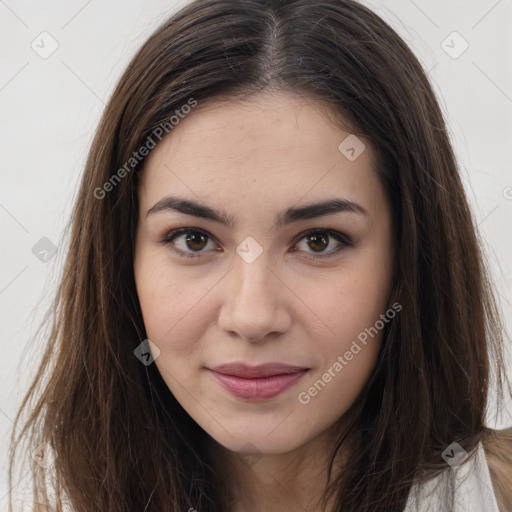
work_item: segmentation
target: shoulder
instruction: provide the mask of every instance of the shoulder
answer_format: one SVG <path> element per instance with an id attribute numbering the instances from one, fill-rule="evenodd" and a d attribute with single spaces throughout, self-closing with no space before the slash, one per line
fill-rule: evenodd
<path id="1" fill-rule="evenodd" d="M 501 512 L 512 512 L 512 427 L 502 430 L 496 430 L 488 429 L 482 441 L 492 483 L 498 505 Z"/>

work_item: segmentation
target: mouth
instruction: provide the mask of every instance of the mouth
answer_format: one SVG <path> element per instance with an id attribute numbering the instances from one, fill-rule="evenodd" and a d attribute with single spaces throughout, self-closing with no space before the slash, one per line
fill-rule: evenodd
<path id="1" fill-rule="evenodd" d="M 208 370 L 224 388 L 234 396 L 245 400 L 256 401 L 267 400 L 276 397 L 292 386 L 308 372 L 309 368 L 287 365 L 279 363 L 272 363 L 256 366 L 249 366 L 242 363 L 234 363 L 218 366 Z"/>

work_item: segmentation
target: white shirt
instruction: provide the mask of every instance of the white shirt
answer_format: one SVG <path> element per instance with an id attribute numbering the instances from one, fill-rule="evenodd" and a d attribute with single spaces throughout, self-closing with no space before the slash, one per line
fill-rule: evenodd
<path id="1" fill-rule="evenodd" d="M 483 447 L 479 442 L 474 457 L 464 463 L 450 467 L 432 480 L 421 485 L 413 484 L 404 512 L 500 512 L 497 504 Z M 447 506 L 453 494 L 453 508 Z"/>

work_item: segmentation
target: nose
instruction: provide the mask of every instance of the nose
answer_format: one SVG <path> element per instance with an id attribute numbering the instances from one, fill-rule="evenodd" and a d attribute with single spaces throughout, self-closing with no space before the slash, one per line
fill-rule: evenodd
<path id="1" fill-rule="evenodd" d="M 225 279 L 224 298 L 219 314 L 218 323 L 220 328 L 231 336 L 240 338 L 251 343 L 264 341 L 277 336 L 287 331 L 291 325 L 290 302 L 292 294 L 276 271 L 269 267 L 265 251 L 254 261 L 249 263 L 236 256 L 233 266 Z"/>

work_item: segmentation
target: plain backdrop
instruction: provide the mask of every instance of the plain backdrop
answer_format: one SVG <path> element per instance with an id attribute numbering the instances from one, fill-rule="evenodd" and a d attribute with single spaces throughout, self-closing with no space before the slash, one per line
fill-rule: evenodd
<path id="1" fill-rule="evenodd" d="M 6 474 L 7 449 L 14 416 L 35 369 L 42 346 L 29 342 L 55 290 L 56 278 L 63 260 L 63 228 L 67 221 L 90 143 L 102 110 L 125 66 L 143 42 L 162 21 L 185 2 L 157 0 L 110 0 L 55 0 L 49 3 L 30 0 L 0 0 L 0 37 L 2 50 L 0 72 L 1 165 L 0 220 L 2 238 L 0 266 L 1 355 L 0 366 L 0 511 L 6 508 L 7 479 Z M 512 0 L 391 0 L 384 2 L 363 2 L 391 24 L 412 48 L 429 74 L 446 118 L 466 188 L 489 259 L 508 333 L 512 326 L 512 235 L 512 125 Z M 512 426 L 512 400 L 495 420 L 495 410 L 489 412 L 489 426 Z M 26 484 L 23 478 L 15 483 L 16 491 Z"/>

